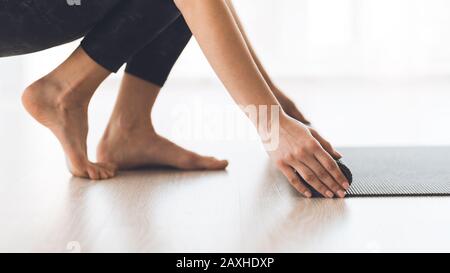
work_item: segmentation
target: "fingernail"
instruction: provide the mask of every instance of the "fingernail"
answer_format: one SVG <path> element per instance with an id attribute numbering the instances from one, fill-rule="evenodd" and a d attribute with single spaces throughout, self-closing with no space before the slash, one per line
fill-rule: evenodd
<path id="1" fill-rule="evenodd" d="M 311 198 L 312 196 L 313 195 L 309 192 L 308 191 L 304 192 L 305 197 L 307 198 Z"/>
<path id="2" fill-rule="evenodd" d="M 336 151 L 335 152 L 341 159 L 343 156 L 340 152 Z"/>
<path id="3" fill-rule="evenodd" d="M 333 198 L 334 194 L 330 191 L 327 191 L 326 194 L 327 197 L 332 198 Z"/>
<path id="4" fill-rule="evenodd" d="M 340 190 L 337 192 L 337 195 L 341 198 L 343 198 L 347 195 L 346 194 L 344 191 Z"/>
<path id="5" fill-rule="evenodd" d="M 348 190 L 350 188 L 350 184 L 348 182 L 344 182 L 342 185 L 345 190 Z"/>

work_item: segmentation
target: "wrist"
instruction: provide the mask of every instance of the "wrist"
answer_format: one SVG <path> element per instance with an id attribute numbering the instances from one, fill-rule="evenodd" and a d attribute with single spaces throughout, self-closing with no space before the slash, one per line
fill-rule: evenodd
<path id="1" fill-rule="evenodd" d="M 281 106 L 277 105 L 273 105 L 266 111 L 260 111 L 256 117 L 250 118 L 256 129 L 260 137 L 264 139 L 268 137 L 269 134 L 277 133 L 281 129 L 286 128 L 290 122 L 292 123 L 291 119 L 284 111 Z"/>
<path id="2" fill-rule="evenodd" d="M 281 115 L 280 113 L 279 124 L 280 131 L 284 131 L 289 130 L 290 127 L 292 127 L 292 118 L 290 116 L 283 112 Z"/>

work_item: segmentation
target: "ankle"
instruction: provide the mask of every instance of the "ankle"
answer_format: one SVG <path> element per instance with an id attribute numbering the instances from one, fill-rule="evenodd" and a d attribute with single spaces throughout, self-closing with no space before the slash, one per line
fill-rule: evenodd
<path id="1" fill-rule="evenodd" d="M 53 102 L 55 108 L 60 109 L 66 110 L 85 107 L 89 104 L 90 98 L 89 96 L 85 96 L 80 90 L 80 86 L 72 85 L 65 81 L 55 78 L 48 76 L 46 76 L 35 83 L 40 90 L 45 90 L 48 96 Z"/>
<path id="2" fill-rule="evenodd" d="M 68 110 L 73 109 L 87 108 L 89 104 L 90 100 L 90 98 L 84 98 L 78 95 L 76 91 L 77 90 L 71 89 L 67 90 L 67 89 L 61 92 L 57 98 L 55 102 L 58 109 Z"/>
<path id="3" fill-rule="evenodd" d="M 108 127 L 108 131 L 114 133 L 118 133 L 122 135 L 129 135 L 144 131 L 147 133 L 156 134 L 150 117 L 146 118 L 141 116 L 125 115 L 119 114 L 117 115 L 113 115 L 109 123 Z"/>

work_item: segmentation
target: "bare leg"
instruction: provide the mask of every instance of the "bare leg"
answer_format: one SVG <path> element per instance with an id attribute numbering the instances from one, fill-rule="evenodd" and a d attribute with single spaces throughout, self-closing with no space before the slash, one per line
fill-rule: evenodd
<path id="1" fill-rule="evenodd" d="M 24 106 L 29 113 L 40 123 L 50 129 L 58 139 L 63 148 L 69 162 L 71 172 L 76 176 L 96 180 L 112 178 L 115 174 L 115 166 L 108 164 L 94 164 L 88 160 L 86 140 L 88 133 L 88 106 L 91 98 L 100 84 L 110 73 L 89 58 L 89 56 L 79 47 L 68 59 L 53 71 L 46 76 L 29 86 L 25 91 L 22 98 Z"/>
<path id="2" fill-rule="evenodd" d="M 333 157 L 340 158 L 339 153 L 324 139 L 315 131 L 290 117 L 282 110 L 281 106 L 258 68 L 236 23 L 224 0 L 174 0 L 207 58 L 216 73 L 232 97 L 239 105 L 248 106 L 264 107 L 268 109 L 279 108 L 281 112 L 277 120 L 269 110 L 266 117 L 270 121 L 273 117 L 279 126 L 279 131 L 275 133 L 279 141 L 277 146 L 268 151 L 269 156 L 283 173 L 295 189 L 309 198 L 312 194 L 300 181 L 297 173 L 301 175 L 309 184 L 324 196 L 331 198 L 335 196 L 344 197 L 349 184 L 343 173 L 339 169 Z M 255 119 L 250 119 L 258 129 L 263 117 L 259 116 Z M 262 138 L 266 138 L 265 131 L 258 130 Z M 264 124 L 268 127 L 272 124 Z"/>
<path id="3" fill-rule="evenodd" d="M 305 124 L 309 125 L 310 123 L 299 110 L 295 103 L 281 91 L 273 81 L 264 67 L 262 63 L 258 57 L 247 35 L 236 10 L 233 5 L 232 0 L 226 0 L 226 3 L 244 39 L 256 65 L 257 65 L 260 72 L 266 81 L 270 88 L 282 107 L 285 112 L 290 116 Z"/>
<path id="4" fill-rule="evenodd" d="M 160 87 L 138 78 L 129 74 L 125 74 L 117 101 L 107 129 L 99 145 L 97 153 L 98 159 L 103 162 L 111 162 L 116 164 L 121 169 L 131 169 L 144 167 L 161 166 L 166 166 L 173 167 L 185 170 L 219 170 L 227 168 L 228 162 L 209 157 L 204 157 L 184 149 L 157 134 L 154 129 L 151 120 L 151 113 L 153 106 L 160 91 Z"/>

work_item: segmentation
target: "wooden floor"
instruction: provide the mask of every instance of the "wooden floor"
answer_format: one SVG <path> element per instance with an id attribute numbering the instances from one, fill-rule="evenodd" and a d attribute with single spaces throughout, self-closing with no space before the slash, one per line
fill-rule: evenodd
<path id="1" fill-rule="evenodd" d="M 5 252 L 183 252 L 261 252 L 336 251 L 450 251 L 450 198 L 387 198 L 332 200 L 306 200 L 297 195 L 271 164 L 252 134 L 241 136 L 243 129 L 236 129 L 231 136 L 221 132 L 221 113 L 230 112 L 221 105 L 232 105 L 219 84 L 172 84 L 161 97 L 155 110 L 155 122 L 159 131 L 186 147 L 204 153 L 230 159 L 231 165 L 226 172 L 181 172 L 166 170 L 153 170 L 121 173 L 116 179 L 97 183 L 70 177 L 65 168 L 63 157 L 58 145 L 48 132 L 35 124 L 20 108 L 18 91 L 8 91 L 8 99 L 0 102 L 0 251 Z M 312 80 L 304 82 L 287 82 L 283 85 L 299 103 L 326 136 L 339 146 L 414 145 L 450 145 L 450 110 L 448 106 L 450 82 L 439 80 L 435 82 L 317 82 Z M 114 81 L 109 81 L 100 91 L 93 101 L 91 116 L 90 154 L 94 152 L 95 144 L 105 125 L 114 99 Z M 240 114 L 228 126 L 246 122 Z M 187 121 L 191 124 L 182 133 L 176 128 Z M 192 109 L 204 109 L 205 113 L 196 112 Z"/>

